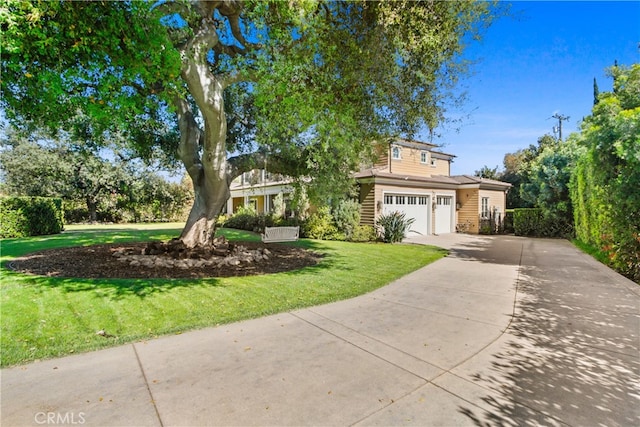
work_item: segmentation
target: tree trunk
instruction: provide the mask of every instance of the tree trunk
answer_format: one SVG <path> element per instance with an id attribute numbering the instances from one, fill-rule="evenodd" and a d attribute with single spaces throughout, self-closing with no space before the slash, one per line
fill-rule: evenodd
<path id="1" fill-rule="evenodd" d="M 178 153 L 193 183 L 195 195 L 194 204 L 180 238 L 187 247 L 212 246 L 216 227 L 216 220 L 230 196 L 229 184 L 230 180 L 227 173 L 226 148 L 227 125 L 224 108 L 223 91 L 228 84 L 223 77 L 214 75 L 210 70 L 205 57 L 211 45 L 211 37 L 215 30 L 212 23 L 204 22 L 202 28 L 185 47 L 181 74 L 193 99 L 197 105 L 204 123 L 203 130 L 198 124 L 189 102 L 177 93 L 174 98 L 180 131 L 180 144 Z"/>
<path id="2" fill-rule="evenodd" d="M 194 182 L 195 197 L 193 206 L 190 212 L 188 219 L 182 232 L 180 238 L 187 247 L 208 247 L 213 245 L 213 241 L 216 229 L 216 221 L 220 213 L 225 205 L 230 193 L 226 183 L 220 183 L 212 187 Z"/>
<path id="3" fill-rule="evenodd" d="M 97 222 L 97 202 L 94 198 L 90 196 L 86 196 L 86 198 L 85 198 L 88 211 L 89 221 L 90 223 L 94 223 Z"/>

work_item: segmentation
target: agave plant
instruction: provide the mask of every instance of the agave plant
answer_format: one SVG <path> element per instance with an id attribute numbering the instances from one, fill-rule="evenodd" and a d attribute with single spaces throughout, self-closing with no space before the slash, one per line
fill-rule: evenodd
<path id="1" fill-rule="evenodd" d="M 415 222 L 415 218 L 411 218 L 407 219 L 405 213 L 395 211 L 388 214 L 381 215 L 376 221 L 376 226 L 384 242 L 389 243 L 394 243 L 402 241 L 406 234 L 410 229 L 411 225 Z"/>

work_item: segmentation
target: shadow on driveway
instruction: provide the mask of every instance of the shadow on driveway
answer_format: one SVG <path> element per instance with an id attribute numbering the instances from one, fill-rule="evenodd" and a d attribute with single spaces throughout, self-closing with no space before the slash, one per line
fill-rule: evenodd
<path id="1" fill-rule="evenodd" d="M 518 286 L 518 303 L 514 318 L 500 350 L 493 355 L 490 365 L 471 376 L 470 381 L 490 391 L 482 400 L 491 410 L 481 410 L 476 406 L 460 406 L 459 412 L 465 415 L 476 425 L 525 425 L 536 419 L 545 425 L 563 424 L 588 426 L 603 425 L 640 425 L 640 287 L 581 253 L 568 242 L 560 240 L 528 239 L 523 253 Z M 472 249 L 461 248 L 461 256 L 483 256 Z"/>

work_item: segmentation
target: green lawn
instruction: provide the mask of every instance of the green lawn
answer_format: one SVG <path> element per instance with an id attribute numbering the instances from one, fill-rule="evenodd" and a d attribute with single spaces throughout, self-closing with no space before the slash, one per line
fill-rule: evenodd
<path id="1" fill-rule="evenodd" d="M 125 241 L 166 240 L 176 236 L 180 230 L 175 224 L 166 225 L 93 227 L 68 227 L 63 234 L 20 239 L 7 239 L 0 242 L 2 268 L 1 295 L 1 365 L 5 367 L 40 359 L 62 356 L 193 329 L 237 321 L 348 298 L 371 291 L 446 255 L 446 251 L 437 248 L 414 245 L 361 244 L 300 239 L 296 245 L 320 252 L 326 255 L 318 265 L 290 272 L 258 276 L 188 280 L 108 279 L 86 279 L 52 278 L 19 274 L 6 269 L 6 263 L 15 257 L 41 249 Z M 260 240 L 256 234 L 222 228 L 221 232 L 231 240 Z M 95 333 L 102 329 L 114 336 L 106 338 Z"/>

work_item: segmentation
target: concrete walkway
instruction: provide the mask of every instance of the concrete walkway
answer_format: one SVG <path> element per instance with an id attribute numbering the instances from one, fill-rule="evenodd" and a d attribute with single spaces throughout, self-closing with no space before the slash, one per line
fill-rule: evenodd
<path id="1" fill-rule="evenodd" d="M 623 426 L 640 425 L 640 287 L 584 255 L 566 241 L 507 237 L 483 237 L 452 234 L 411 240 L 451 248 L 451 255 L 372 293 L 346 301 L 59 359 L 2 370 L 1 426 L 60 424 L 97 426 L 304 425 L 520 425 Z"/>

